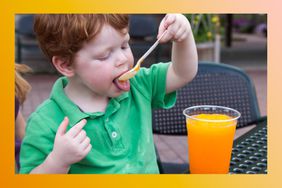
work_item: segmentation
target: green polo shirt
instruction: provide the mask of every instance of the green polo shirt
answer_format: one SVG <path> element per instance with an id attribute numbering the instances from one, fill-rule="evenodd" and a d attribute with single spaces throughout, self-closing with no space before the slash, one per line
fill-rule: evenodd
<path id="1" fill-rule="evenodd" d="M 68 116 L 70 121 L 68 128 L 70 128 L 83 119 L 87 119 L 87 124 L 83 127 L 91 141 L 92 149 L 84 159 L 72 165 L 69 172 L 76 174 L 80 173 L 115 174 L 122 174 L 126 173 L 143 174 L 147 173 L 152 174 L 159 173 L 157 164 L 152 131 L 152 108 L 170 108 L 175 104 L 176 98 L 176 92 L 165 95 L 166 81 L 166 74 L 169 63 L 160 63 L 151 66 L 149 69 L 142 68 L 136 76 L 130 80 L 131 86 L 130 91 L 124 93 L 118 97 L 110 99 L 105 112 L 99 112 L 91 113 L 81 111 L 64 93 L 64 88 L 68 82 L 67 78 L 63 77 L 58 79 L 54 85 L 49 99 L 43 102 L 30 117 L 27 123 L 26 135 L 23 141 L 20 156 L 21 168 L 19 173 L 28 173 L 43 162 L 52 150 L 55 137 L 58 127 L 65 116 Z"/>

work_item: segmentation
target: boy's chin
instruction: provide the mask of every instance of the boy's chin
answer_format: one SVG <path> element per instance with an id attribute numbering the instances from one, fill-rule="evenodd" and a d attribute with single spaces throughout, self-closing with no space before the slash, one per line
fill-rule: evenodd
<path id="1" fill-rule="evenodd" d="M 120 90 L 118 91 L 117 91 L 113 93 L 112 94 L 111 98 L 115 98 L 120 96 L 121 95 L 126 92 L 129 92 L 127 91 Z"/>

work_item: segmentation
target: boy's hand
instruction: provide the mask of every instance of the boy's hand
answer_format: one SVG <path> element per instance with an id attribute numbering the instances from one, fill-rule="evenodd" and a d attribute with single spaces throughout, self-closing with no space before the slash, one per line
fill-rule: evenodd
<path id="1" fill-rule="evenodd" d="M 191 27 L 189 22 L 185 16 L 181 14 L 167 14 L 163 19 L 160 24 L 157 39 L 165 30 L 169 30 L 168 31 L 163 37 L 160 42 L 163 43 L 168 41 L 171 40 L 175 42 L 181 42 L 187 38 L 188 38 L 189 35 L 191 31 Z"/>
<path id="2" fill-rule="evenodd" d="M 56 134 L 53 151 L 50 153 L 50 157 L 55 164 L 64 167 L 68 168 L 70 165 L 75 163 L 83 159 L 90 151 L 92 147 L 89 137 L 87 137 L 86 132 L 82 129 L 85 125 L 86 124 L 86 120 L 84 119 L 82 120 L 71 128 L 67 133 L 66 129 L 69 123 L 69 121 L 67 117 L 65 117 L 63 121 L 59 127 Z"/>

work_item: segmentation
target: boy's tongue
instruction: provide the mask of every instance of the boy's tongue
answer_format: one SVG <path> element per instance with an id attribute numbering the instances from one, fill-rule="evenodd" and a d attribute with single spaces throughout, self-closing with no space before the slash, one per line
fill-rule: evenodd
<path id="1" fill-rule="evenodd" d="M 130 89 L 130 84 L 129 80 L 125 81 L 119 81 L 117 78 L 116 80 L 115 78 L 114 83 L 116 86 L 116 87 L 120 89 L 120 90 L 127 91 Z"/>

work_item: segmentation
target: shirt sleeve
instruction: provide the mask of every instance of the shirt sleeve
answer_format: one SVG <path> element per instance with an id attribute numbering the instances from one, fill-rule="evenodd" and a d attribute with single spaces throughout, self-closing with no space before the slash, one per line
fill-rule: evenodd
<path id="1" fill-rule="evenodd" d="M 167 71 L 169 66 L 171 62 L 169 63 L 162 63 L 154 64 L 149 68 L 141 68 L 139 72 L 135 78 L 133 82 L 134 85 L 140 89 L 143 95 L 151 101 L 152 108 L 163 108 L 167 109 L 172 107 L 175 105 L 176 99 L 176 91 L 166 94 L 166 81 Z"/>
<path id="2" fill-rule="evenodd" d="M 44 162 L 44 161 L 48 155 L 52 150 L 55 137 L 55 132 L 51 130 L 49 126 L 45 126 L 51 123 L 53 123 L 52 122 L 42 115 L 35 113 L 34 112 L 27 122 L 26 135 L 23 140 L 20 153 L 20 161 L 21 167 L 19 172 L 23 174 L 28 173 L 36 167 Z"/>

